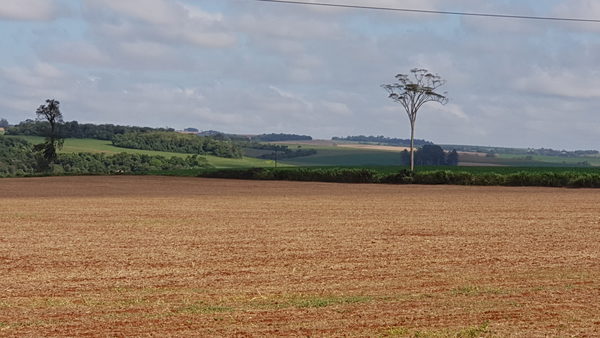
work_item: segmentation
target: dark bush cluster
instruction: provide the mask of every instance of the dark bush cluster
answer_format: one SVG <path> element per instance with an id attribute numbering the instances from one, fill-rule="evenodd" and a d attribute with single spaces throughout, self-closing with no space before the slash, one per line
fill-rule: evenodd
<path id="1" fill-rule="evenodd" d="M 378 183 L 377 171 L 369 169 L 337 168 L 301 168 L 295 169 L 279 168 L 253 168 L 251 169 L 233 169 L 210 171 L 200 174 L 204 177 L 221 178 L 246 179 L 269 180 L 311 181 L 349 183 Z"/>

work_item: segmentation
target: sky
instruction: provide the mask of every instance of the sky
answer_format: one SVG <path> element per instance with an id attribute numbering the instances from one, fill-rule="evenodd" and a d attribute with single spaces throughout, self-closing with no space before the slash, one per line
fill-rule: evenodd
<path id="1" fill-rule="evenodd" d="M 65 120 L 86 123 L 106 123 L 183 129 L 188 127 L 242 134 L 297 133 L 327 140 L 334 136 L 375 135 L 403 138 L 410 137 L 409 121 L 401 106 L 390 100 L 380 85 L 394 82 L 394 75 L 423 67 L 447 80 L 442 90 L 448 92 L 449 104 L 430 103 L 422 107 L 417 118 L 416 137 L 440 144 L 463 144 L 564 149 L 600 149 L 600 23 L 583 23 L 484 18 L 366 10 L 340 9 L 238 0 L 2 0 L 0 6 L 0 117 L 14 123 L 35 118 L 35 109 L 48 98 L 59 99 Z M 435 10 L 600 19 L 600 0 L 451 0 L 326 0 L 330 3 Z"/>

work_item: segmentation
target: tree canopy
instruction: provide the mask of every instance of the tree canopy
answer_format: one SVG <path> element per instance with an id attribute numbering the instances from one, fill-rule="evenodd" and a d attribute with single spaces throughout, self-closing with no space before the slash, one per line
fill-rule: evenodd
<path id="1" fill-rule="evenodd" d="M 40 105 L 36 111 L 37 119 L 48 123 L 44 134 L 45 140 L 43 143 L 35 145 L 33 149 L 40 154 L 39 161 L 39 168 L 43 170 L 49 168 L 49 165 L 57 160 L 57 152 L 63 145 L 64 139 L 60 136 L 58 128 L 63 121 L 63 117 L 59 107 L 60 103 L 59 101 L 52 99 L 47 99 L 45 105 Z"/>
<path id="2" fill-rule="evenodd" d="M 437 92 L 438 88 L 444 85 L 445 81 L 439 76 L 431 73 L 425 69 L 414 68 L 409 72 L 412 74 L 400 74 L 396 75 L 397 82 L 390 84 L 385 84 L 381 86 L 389 93 L 389 98 L 401 104 L 405 110 L 409 118 L 411 129 L 410 162 L 410 169 L 414 171 L 414 141 L 415 127 L 418 110 L 427 102 L 437 102 L 445 105 L 448 101 L 445 93 L 441 94 Z"/>

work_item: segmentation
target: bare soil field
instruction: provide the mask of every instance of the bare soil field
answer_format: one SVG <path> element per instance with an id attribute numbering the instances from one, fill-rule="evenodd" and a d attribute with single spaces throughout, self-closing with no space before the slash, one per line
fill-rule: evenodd
<path id="1" fill-rule="evenodd" d="M 538 188 L 363 185 L 124 176 L 120 177 L 65 177 L 0 179 L 0 336 L 354 336 L 485 337 L 600 336 L 600 195 L 599 190 Z"/>

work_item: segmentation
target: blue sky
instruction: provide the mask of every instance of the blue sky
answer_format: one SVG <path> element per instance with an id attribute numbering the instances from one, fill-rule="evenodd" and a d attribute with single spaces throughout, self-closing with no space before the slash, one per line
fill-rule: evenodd
<path id="1" fill-rule="evenodd" d="M 60 99 L 64 119 L 85 122 L 209 129 L 235 133 L 292 132 L 320 138 L 361 134 L 408 138 L 409 122 L 401 107 L 388 99 L 380 85 L 392 81 L 396 73 L 405 73 L 416 66 L 426 68 L 445 78 L 450 102 L 444 106 L 432 104 L 423 107 L 417 120 L 417 137 L 443 143 L 576 149 L 600 149 L 600 71 L 596 65 L 600 49 L 600 24 L 563 23 L 324 8 L 264 3 L 250 0 L 2 0 L 0 7 L 0 115 L 13 123 L 34 117 L 35 108 L 47 98 Z M 390 7 L 600 19 L 600 2 L 591 0 L 513 1 L 437 0 L 329 0 L 334 3 Z"/>

